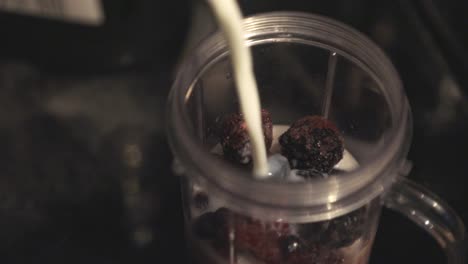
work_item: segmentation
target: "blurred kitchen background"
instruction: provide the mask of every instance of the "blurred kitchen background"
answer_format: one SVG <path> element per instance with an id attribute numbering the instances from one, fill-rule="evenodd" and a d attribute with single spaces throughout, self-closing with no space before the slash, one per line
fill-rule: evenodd
<path id="1" fill-rule="evenodd" d="M 38 4 L 26 8 L 18 1 L 0 1 L 0 102 L 0 263 L 190 263 L 186 257 L 178 179 L 171 172 L 171 156 L 164 133 L 165 119 L 165 103 L 178 63 L 197 43 L 216 28 L 209 10 L 202 0 L 175 0 L 162 2 L 150 0 L 82 0 L 88 6 L 77 13 L 70 2 L 65 0 L 32 1 Z M 304 0 L 239 0 L 245 15 L 281 10 L 305 11 L 329 16 L 359 29 L 385 50 L 401 75 L 414 115 L 414 136 L 409 156 L 413 166 L 409 177 L 432 190 L 454 207 L 464 221 L 468 224 L 468 194 L 464 183 L 468 169 L 468 33 L 466 26 L 467 1 L 417 0 L 353 0 L 308 1 Z M 435 242 L 407 220 L 389 211 L 384 211 L 370 263 L 444 263 L 444 257 Z M 170 252 L 174 248 L 180 255 Z"/>

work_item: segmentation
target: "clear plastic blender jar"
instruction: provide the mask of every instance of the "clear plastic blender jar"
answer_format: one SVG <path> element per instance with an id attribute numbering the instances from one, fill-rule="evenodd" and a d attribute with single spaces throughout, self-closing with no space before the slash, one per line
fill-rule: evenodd
<path id="1" fill-rule="evenodd" d="M 367 263 L 376 231 L 382 206 L 386 206 L 401 213 L 429 232 L 445 250 L 449 263 L 463 263 L 461 244 L 464 238 L 464 226 L 454 212 L 442 201 L 426 190 L 404 178 L 408 172 L 406 157 L 411 139 L 411 112 L 398 75 L 389 60 L 379 48 L 359 32 L 338 22 L 320 16 L 291 12 L 276 12 L 245 18 L 245 41 L 251 48 L 262 107 L 270 111 L 274 126 L 274 134 L 283 133 L 291 123 L 306 115 L 324 115 L 336 125 L 344 139 L 345 155 L 329 176 L 296 181 L 255 180 L 249 171 L 227 162 L 216 152 L 219 142 L 213 132 L 221 116 L 239 110 L 228 49 L 221 33 L 217 33 L 202 42 L 182 64 L 169 97 L 168 120 L 168 136 L 176 160 L 174 168 L 181 178 L 186 228 L 192 256 L 201 263 Z"/>

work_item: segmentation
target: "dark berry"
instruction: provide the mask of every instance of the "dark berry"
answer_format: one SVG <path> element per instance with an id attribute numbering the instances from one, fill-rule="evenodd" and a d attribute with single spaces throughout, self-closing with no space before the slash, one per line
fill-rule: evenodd
<path id="1" fill-rule="evenodd" d="M 302 238 L 309 243 L 321 243 L 325 244 L 325 235 L 328 229 L 330 222 L 331 221 L 320 221 L 322 222 L 318 222 L 303 224 L 298 225 L 298 232 L 301 238 Z"/>
<path id="2" fill-rule="evenodd" d="M 331 220 L 324 236 L 324 240 L 326 240 L 328 245 L 332 247 L 343 247 L 351 245 L 355 241 L 362 236 L 365 230 L 366 214 L 366 210 L 364 207 L 357 210 L 337 218 Z"/>
<path id="3" fill-rule="evenodd" d="M 343 255 L 339 252 L 335 250 L 331 250 L 318 244 L 310 244 L 302 247 L 301 250 L 297 250 L 291 253 L 285 257 L 285 263 L 290 264 L 340 264 L 344 263 L 344 259 Z"/>
<path id="4" fill-rule="evenodd" d="M 227 221 L 233 214 L 229 209 L 222 207 L 215 211 L 216 221 L 217 225 L 224 225 Z"/>
<path id="5" fill-rule="evenodd" d="M 283 263 L 283 253 L 278 240 L 281 237 L 286 237 L 290 232 L 290 227 L 288 223 L 278 222 L 265 222 L 235 213 L 226 208 L 222 208 L 214 212 L 205 213 L 196 220 L 194 226 L 194 231 L 200 238 L 211 241 L 211 244 L 218 254 L 225 257 L 229 256 L 229 238 L 230 232 L 233 232 L 234 238 L 233 242 L 237 252 L 247 252 L 254 257 L 266 263 L 277 264 Z"/>
<path id="6" fill-rule="evenodd" d="M 319 264 L 323 263 L 330 264 L 342 264 L 346 261 L 344 261 L 344 257 L 340 252 L 334 251 L 330 251 L 328 252 L 324 252 L 324 254 L 320 255 L 320 260 L 316 263 Z"/>
<path id="7" fill-rule="evenodd" d="M 252 149 L 247 129 L 246 123 L 242 114 L 238 113 L 233 113 L 224 117 L 221 123 L 221 128 L 219 132 L 220 141 L 223 151 L 225 159 L 226 158 L 237 163 L 246 164 L 251 163 L 252 157 Z M 270 113 L 264 109 L 262 111 L 262 122 L 265 142 L 267 150 L 270 149 L 272 142 L 272 127 L 273 127 Z"/>
<path id="8" fill-rule="evenodd" d="M 324 221 L 299 225 L 297 229 L 301 237 L 302 238 L 309 243 L 318 243 L 333 248 L 338 248 L 348 246 L 362 236 L 365 230 L 366 212 L 365 207 L 350 213 L 331 220 Z"/>
<path id="9" fill-rule="evenodd" d="M 199 238 L 212 240 L 219 239 L 224 239 L 225 230 L 227 230 L 227 224 L 229 216 L 229 210 L 225 208 L 221 208 L 213 212 L 208 212 L 198 217 L 193 224 L 193 228 L 194 232 Z"/>
<path id="10" fill-rule="evenodd" d="M 261 236 L 256 239 L 256 243 L 252 244 L 253 247 L 249 248 L 244 248 L 244 250 L 248 250 L 252 255 L 263 262 L 272 264 L 281 263 L 282 259 L 283 259 L 281 250 L 279 247 L 277 242 L 278 236 L 275 232 L 269 231 L 270 232 L 265 232 L 260 235 Z"/>
<path id="11" fill-rule="evenodd" d="M 208 195 L 202 192 L 197 192 L 199 193 L 196 193 L 193 199 L 193 200 L 195 207 L 201 210 L 206 210 L 209 204 L 209 199 Z"/>
<path id="12" fill-rule="evenodd" d="M 296 175 L 300 176 L 304 178 L 310 178 L 308 179 L 315 178 L 327 178 L 329 175 L 326 173 L 321 172 L 315 169 L 305 169 L 303 170 L 297 170 Z"/>
<path id="13" fill-rule="evenodd" d="M 235 213 L 226 209 L 225 214 L 230 216 L 229 217 L 228 223 L 224 224 L 217 235 L 218 239 L 214 241 L 214 246 L 221 247 L 218 245 L 223 245 L 218 252 L 225 255 L 227 251 L 226 250 L 229 240 L 229 232 L 233 231 L 234 237 L 234 244 L 237 251 L 242 251 L 250 253 L 254 257 L 267 263 L 281 263 L 282 255 L 281 250 L 277 242 L 279 237 L 290 233 L 289 224 L 280 222 L 269 223 L 265 222 Z"/>
<path id="14" fill-rule="evenodd" d="M 214 212 L 209 212 L 202 215 L 196 219 L 193 225 L 193 228 L 194 232 L 199 238 L 204 239 L 213 239 L 215 236 L 217 231 L 215 226 L 216 222 L 216 217 Z"/>
<path id="15" fill-rule="evenodd" d="M 306 250 L 306 248 L 303 241 L 298 237 L 294 235 L 284 235 L 286 236 L 281 236 L 278 240 L 279 246 L 283 255 L 283 258 L 287 258 L 292 254 Z"/>
<path id="16" fill-rule="evenodd" d="M 257 258 L 267 263 L 280 263 L 282 256 L 281 250 L 278 245 L 277 241 L 280 236 L 288 234 L 290 232 L 288 224 L 280 222 L 272 223 L 266 223 L 259 220 L 248 217 L 238 215 L 234 218 L 235 242 L 236 247 L 240 250 L 247 251 Z"/>
<path id="17" fill-rule="evenodd" d="M 314 169 L 323 173 L 329 173 L 335 164 L 336 164 L 342 159 L 344 149 L 343 140 L 336 126 L 330 121 L 319 116 L 306 116 L 294 122 L 290 128 L 279 138 L 279 142 L 282 148 L 282 154 L 287 157 L 292 169 Z"/>

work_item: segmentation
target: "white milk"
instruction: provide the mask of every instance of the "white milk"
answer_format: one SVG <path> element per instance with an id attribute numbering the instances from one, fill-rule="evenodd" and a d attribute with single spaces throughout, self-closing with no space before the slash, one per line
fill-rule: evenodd
<path id="1" fill-rule="evenodd" d="M 243 22 L 240 10 L 236 0 L 208 0 L 209 3 L 227 40 L 230 51 L 235 80 L 242 113 L 244 116 L 247 126 L 247 131 L 251 140 L 253 164 L 253 172 L 256 177 L 263 178 L 268 176 L 268 168 L 266 148 L 263 135 L 261 115 L 261 109 L 259 96 L 252 65 L 252 58 L 249 47 L 245 45 L 244 41 Z"/>

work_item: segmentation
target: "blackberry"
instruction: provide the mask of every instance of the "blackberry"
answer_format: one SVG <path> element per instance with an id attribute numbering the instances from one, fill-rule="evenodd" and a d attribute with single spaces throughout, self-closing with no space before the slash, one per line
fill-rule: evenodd
<path id="1" fill-rule="evenodd" d="M 238 250 L 246 251 L 258 259 L 268 263 L 281 263 L 282 257 L 281 249 L 277 242 L 279 237 L 290 233 L 289 224 L 280 222 L 270 223 L 266 223 L 256 219 L 240 215 L 236 215 L 233 219 L 233 230 L 235 230 L 235 245 Z"/>
<path id="2" fill-rule="evenodd" d="M 290 228 L 288 223 L 276 222 L 270 223 L 235 213 L 226 208 L 222 208 L 214 212 L 209 212 L 202 215 L 194 222 L 194 231 L 199 238 L 209 241 L 218 254 L 224 257 L 229 257 L 229 233 L 232 229 L 234 233 L 234 244 L 237 251 L 243 251 L 248 253 L 257 259 L 270 264 L 278 264 L 283 263 L 284 255 L 284 245 L 286 245 L 286 239 L 290 233 Z M 280 237 L 283 237 L 282 242 L 278 242 Z"/>
<path id="3" fill-rule="evenodd" d="M 282 253 L 277 241 L 279 237 L 290 233 L 289 224 L 280 222 L 266 223 L 260 220 L 238 214 L 228 210 L 229 209 L 224 209 L 223 214 L 218 213 L 220 219 L 225 219 L 223 225 L 213 224 L 218 226 L 218 230 L 215 235 L 215 238 L 212 242 L 213 246 L 221 256 L 227 256 L 229 241 L 229 233 L 231 229 L 234 233 L 234 244 L 237 251 L 242 251 L 250 253 L 254 257 L 267 263 L 281 263 L 282 259 Z"/>
<path id="4" fill-rule="evenodd" d="M 305 246 L 303 241 L 296 236 L 294 235 L 284 235 L 286 236 L 281 236 L 278 240 L 279 246 L 283 255 L 284 258 L 288 258 L 291 254 L 298 252 L 304 251 L 306 247 Z"/>
<path id="5" fill-rule="evenodd" d="M 296 175 L 300 176 L 304 178 L 327 178 L 329 175 L 326 173 L 321 172 L 315 169 L 306 169 L 302 170 L 297 170 Z"/>
<path id="6" fill-rule="evenodd" d="M 339 162 L 342 158 L 344 149 L 343 140 L 335 125 L 331 121 L 319 116 L 306 116 L 294 122 L 290 128 L 285 133 L 280 136 L 279 141 L 282 148 L 282 154 L 288 158 L 292 169 L 313 169 L 322 173 L 328 173 L 332 170 L 333 166 Z"/>
<path id="7" fill-rule="evenodd" d="M 204 239 L 212 239 L 214 238 L 216 234 L 215 219 L 215 213 L 213 212 L 207 212 L 196 219 L 193 225 L 193 230 L 194 232 L 199 238 Z"/>
<path id="8" fill-rule="evenodd" d="M 308 254 L 309 255 L 302 254 L 301 256 L 300 254 L 294 255 L 285 263 L 290 264 L 340 264 L 344 263 L 344 258 L 340 253 L 331 251 L 330 252 L 324 253 L 321 254 L 316 252 Z"/>
<path id="9" fill-rule="evenodd" d="M 320 221 L 322 222 L 318 222 L 303 224 L 298 225 L 298 232 L 301 238 L 302 238 L 309 243 L 316 243 L 325 244 L 327 243 L 326 238 L 326 234 L 328 230 L 329 224 L 330 226 L 330 221 Z"/>
<path id="10" fill-rule="evenodd" d="M 362 208 L 355 211 L 331 220 L 312 223 L 304 224 L 298 226 L 298 232 L 303 239 L 309 243 L 319 243 L 322 245 L 332 248 L 338 248 L 351 245 L 351 244 L 363 235 L 365 229 L 366 215 L 366 208 Z"/>
<path id="11" fill-rule="evenodd" d="M 245 120 L 242 114 L 238 113 L 233 113 L 224 117 L 221 123 L 221 129 L 219 129 L 219 133 L 220 143 L 222 147 L 225 158 L 236 163 L 246 164 L 250 164 L 252 160 L 252 150 Z M 262 108 L 262 124 L 267 152 L 270 148 L 272 143 L 272 127 L 273 127 L 270 113 L 266 110 Z"/>
<path id="12" fill-rule="evenodd" d="M 291 264 L 340 264 L 344 263 L 344 259 L 343 255 L 339 252 L 335 250 L 331 250 L 318 244 L 304 244 L 297 238 L 288 238 L 283 241 L 289 241 L 289 247 L 293 251 L 287 251 L 285 255 L 283 256 L 284 260 L 282 263 Z"/>
<path id="13" fill-rule="evenodd" d="M 255 238 L 252 236 L 250 237 L 255 239 L 251 241 L 253 247 L 246 248 L 247 244 L 244 244 L 242 249 L 248 251 L 255 257 L 265 263 L 278 264 L 282 263 L 282 259 L 283 259 L 281 250 L 277 242 L 278 236 L 275 232 L 271 231 L 263 232 L 259 237 Z"/>
<path id="14" fill-rule="evenodd" d="M 229 210 L 225 208 L 221 208 L 214 212 L 208 212 L 198 217 L 193 224 L 193 228 L 194 232 L 199 238 L 207 240 L 215 240 L 224 239 L 224 230 L 227 230 L 227 223 L 229 215 Z"/>
<path id="15" fill-rule="evenodd" d="M 326 240 L 328 245 L 332 247 L 343 247 L 351 245 L 355 241 L 363 235 L 365 230 L 366 214 L 366 208 L 364 207 L 357 210 L 347 214 L 334 219 L 330 220 L 329 225 L 325 234 L 324 235 L 324 240 Z"/>
<path id="16" fill-rule="evenodd" d="M 199 192 L 194 195 L 193 200 L 195 207 L 201 210 L 206 210 L 209 204 L 209 199 L 208 195 L 202 192 Z"/>

